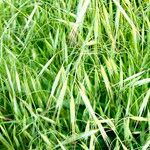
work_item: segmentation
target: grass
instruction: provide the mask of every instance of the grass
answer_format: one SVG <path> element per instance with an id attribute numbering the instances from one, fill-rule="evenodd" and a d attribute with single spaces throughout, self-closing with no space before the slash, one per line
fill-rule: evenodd
<path id="1" fill-rule="evenodd" d="M 126 149 L 141 150 L 146 150 L 150 149 L 150 52 L 150 1 L 148 0 L 80 0 L 25 0 L 0 0 L 0 101 L 0 150 L 24 150 L 63 149 L 61 150 L 69 149 L 78 150 L 82 149 L 99 150 L 107 149 L 114 150 Z"/>

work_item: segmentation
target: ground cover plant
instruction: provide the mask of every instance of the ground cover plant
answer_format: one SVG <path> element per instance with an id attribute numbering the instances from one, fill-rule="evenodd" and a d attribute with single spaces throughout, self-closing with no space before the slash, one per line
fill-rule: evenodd
<path id="1" fill-rule="evenodd" d="M 150 149 L 150 105 L 149 101 L 150 95 L 150 0 L 0 0 L 0 149 L 3 150 L 50 150 L 54 149 L 71 150 L 103 150 L 107 149 L 114 150 L 146 150 Z"/>

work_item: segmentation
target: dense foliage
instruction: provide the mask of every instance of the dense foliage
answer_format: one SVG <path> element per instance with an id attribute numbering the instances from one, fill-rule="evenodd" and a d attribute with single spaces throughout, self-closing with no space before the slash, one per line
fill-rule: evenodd
<path id="1" fill-rule="evenodd" d="M 132 149 L 145 150 L 149 148 L 150 142 L 150 105 L 149 101 L 150 93 L 150 0 L 55 0 L 0 0 L 0 150 L 25 150 L 30 149 L 43 150 L 47 149 L 78 150 L 82 149 L 98 150 L 111 149 L 109 150 Z"/>

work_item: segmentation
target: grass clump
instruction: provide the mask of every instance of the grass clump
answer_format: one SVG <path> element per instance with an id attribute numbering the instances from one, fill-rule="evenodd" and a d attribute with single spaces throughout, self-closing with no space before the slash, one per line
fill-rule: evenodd
<path id="1" fill-rule="evenodd" d="M 22 0 L 18 1 L 14 0 L 0 1 L 0 86 L 0 149 L 18 150 L 35 149 L 86 149 L 94 150 L 107 149 L 140 149 L 145 150 L 150 148 L 150 105 L 149 101 L 150 95 L 150 0 L 144 0 L 131 1 L 125 0 L 109 0 L 105 1 L 101 0 L 54 0 Z"/>

